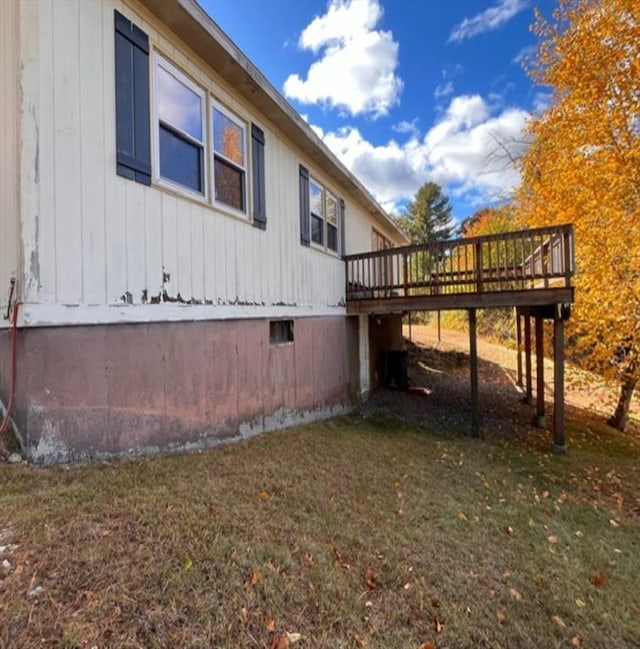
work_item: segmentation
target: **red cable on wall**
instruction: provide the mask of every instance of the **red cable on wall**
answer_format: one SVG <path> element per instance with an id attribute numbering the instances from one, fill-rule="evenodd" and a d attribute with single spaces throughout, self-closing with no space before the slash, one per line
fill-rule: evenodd
<path id="1" fill-rule="evenodd" d="M 13 306 L 12 330 L 11 339 L 11 378 L 9 398 L 6 408 L 5 416 L 0 427 L 0 434 L 3 434 L 8 428 L 13 407 L 17 370 L 16 350 L 17 346 L 17 331 L 18 311 L 19 305 L 16 301 Z"/>

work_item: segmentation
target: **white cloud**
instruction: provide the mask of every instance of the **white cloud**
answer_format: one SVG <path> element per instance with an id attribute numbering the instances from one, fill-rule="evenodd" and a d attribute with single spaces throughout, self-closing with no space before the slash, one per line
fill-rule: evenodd
<path id="1" fill-rule="evenodd" d="M 498 28 L 507 22 L 528 5 L 528 0 L 498 0 L 498 2 L 484 11 L 474 16 L 465 18 L 464 20 L 454 27 L 447 42 L 458 42 Z"/>
<path id="2" fill-rule="evenodd" d="M 419 187 L 428 179 L 437 182 L 451 195 L 461 198 L 469 204 L 486 204 L 503 198 L 515 187 L 519 178 L 504 149 L 508 149 L 510 155 L 517 156 L 523 151 L 522 134 L 528 113 L 520 109 L 493 107 L 479 95 L 454 97 L 440 120 L 421 137 L 415 132 L 402 144 L 392 139 L 383 145 L 375 145 L 365 139 L 356 127 L 347 127 L 323 134 L 323 140 L 347 167 L 367 186 L 382 205 L 392 210 L 402 202 L 412 198 Z"/>
<path id="3" fill-rule="evenodd" d="M 404 82 L 395 74 L 398 62 L 398 44 L 394 41 L 392 33 L 375 29 L 382 16 L 382 9 L 377 0 L 330 0 L 327 11 L 324 15 L 315 17 L 300 35 L 299 46 L 320 56 L 308 69 L 306 79 L 296 74 L 289 75 L 284 84 L 284 92 L 287 97 L 308 104 L 321 104 L 340 109 L 352 115 L 368 114 L 376 118 L 387 114 L 398 101 Z"/>
<path id="4" fill-rule="evenodd" d="M 535 53 L 536 49 L 534 45 L 529 45 L 522 48 L 516 55 L 513 60 L 513 64 L 514 63 L 521 66 Z"/>
<path id="5" fill-rule="evenodd" d="M 436 86 L 434 93 L 434 98 L 439 99 L 451 95 L 454 91 L 454 87 L 452 81 L 447 81 L 443 83 Z"/>
<path id="6" fill-rule="evenodd" d="M 535 93 L 533 100 L 533 109 L 536 114 L 541 114 L 547 111 L 551 104 L 552 96 L 551 92 L 544 91 L 540 91 Z"/>
<path id="7" fill-rule="evenodd" d="M 392 130 L 398 133 L 415 135 L 418 131 L 418 125 L 417 127 L 418 118 L 414 118 L 412 121 L 403 120 L 396 124 L 392 125 Z"/>

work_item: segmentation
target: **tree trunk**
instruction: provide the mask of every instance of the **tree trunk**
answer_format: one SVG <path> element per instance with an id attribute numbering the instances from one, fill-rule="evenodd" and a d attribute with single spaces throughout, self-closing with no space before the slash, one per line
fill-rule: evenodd
<path id="1" fill-rule="evenodd" d="M 624 431 L 627 422 L 632 396 L 638 380 L 637 378 L 628 378 L 621 385 L 620 393 L 618 402 L 614 415 L 606 421 L 609 425 L 618 429 Z"/>

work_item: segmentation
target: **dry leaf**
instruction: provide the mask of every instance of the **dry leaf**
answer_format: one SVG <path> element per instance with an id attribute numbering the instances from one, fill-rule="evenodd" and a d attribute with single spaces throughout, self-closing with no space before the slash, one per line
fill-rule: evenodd
<path id="1" fill-rule="evenodd" d="M 295 632 L 287 632 L 286 636 L 291 644 L 293 644 L 297 642 L 303 638 L 302 634 Z"/>
<path id="2" fill-rule="evenodd" d="M 436 646 L 431 643 L 423 643 L 420 647 L 420 649 L 436 649 Z"/>
<path id="3" fill-rule="evenodd" d="M 378 585 L 373 570 L 368 567 L 364 574 L 364 579 L 365 583 L 370 590 L 376 589 Z"/>
<path id="4" fill-rule="evenodd" d="M 265 500 L 269 498 L 269 494 L 265 491 L 261 491 L 259 494 L 259 497 L 264 500 Z"/>
<path id="5" fill-rule="evenodd" d="M 548 538 L 548 542 L 552 544 L 554 544 L 558 543 L 558 537 L 554 535 L 550 535 Z"/>
<path id="6" fill-rule="evenodd" d="M 436 633 L 442 633 L 444 626 L 440 621 L 440 620 L 436 618 L 435 623 L 435 629 Z"/>
<path id="7" fill-rule="evenodd" d="M 551 616 L 551 621 L 559 627 L 559 628 L 564 629 L 566 628 L 566 624 L 559 616 L 555 615 Z"/>
<path id="8" fill-rule="evenodd" d="M 580 647 L 581 645 L 581 640 L 579 636 L 576 635 L 572 637 L 571 641 L 571 645 L 574 647 Z"/>
<path id="9" fill-rule="evenodd" d="M 602 587 L 606 586 L 608 580 L 605 574 L 601 571 L 590 575 L 589 580 L 594 586 L 598 587 Z"/>
<path id="10" fill-rule="evenodd" d="M 252 574 L 250 581 L 251 586 L 255 586 L 259 581 L 261 576 L 259 571 L 254 571 Z"/>
<path id="11" fill-rule="evenodd" d="M 459 512 L 458 515 L 458 519 L 460 520 L 467 521 L 468 519 L 465 513 L 463 512 Z"/>
<path id="12" fill-rule="evenodd" d="M 512 598 L 519 601 L 522 600 L 522 595 L 514 588 L 510 588 L 509 592 Z"/>
<path id="13" fill-rule="evenodd" d="M 193 565 L 192 559 L 187 554 L 184 560 L 184 569 L 188 571 L 192 569 Z"/>
<path id="14" fill-rule="evenodd" d="M 246 622 L 248 618 L 248 612 L 246 607 L 242 607 L 240 614 L 243 622 Z"/>
<path id="15" fill-rule="evenodd" d="M 499 624 L 504 624 L 506 620 L 506 616 L 504 612 L 502 610 L 498 610 L 496 615 L 498 620 Z"/>
<path id="16" fill-rule="evenodd" d="M 580 608 L 585 607 L 586 605 L 586 603 L 581 599 L 579 598 L 575 600 L 576 605 Z"/>
<path id="17" fill-rule="evenodd" d="M 281 636 L 276 634 L 274 637 L 272 645 L 272 649 L 288 649 L 290 646 L 290 642 L 288 637 L 286 634 Z"/>
<path id="18" fill-rule="evenodd" d="M 508 535 L 512 535 L 513 533 L 513 528 L 510 526 L 504 526 L 504 532 Z"/>
<path id="19" fill-rule="evenodd" d="M 366 646 L 366 641 L 363 637 L 356 633 L 354 633 L 354 639 L 358 645 L 362 647 Z"/>
<path id="20" fill-rule="evenodd" d="M 616 528 L 620 527 L 620 523 L 614 519 L 610 519 L 609 522 L 612 527 Z"/>
<path id="21" fill-rule="evenodd" d="M 275 632 L 275 620 L 271 618 L 269 618 L 266 622 L 265 626 L 267 631 L 271 633 Z"/>

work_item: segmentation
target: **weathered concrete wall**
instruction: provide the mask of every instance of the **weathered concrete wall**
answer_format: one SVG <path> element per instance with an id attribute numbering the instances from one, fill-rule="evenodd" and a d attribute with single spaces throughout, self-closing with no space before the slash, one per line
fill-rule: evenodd
<path id="1" fill-rule="evenodd" d="M 43 463 L 145 452 L 191 450 L 336 414 L 358 401 L 358 318 L 308 317 L 294 321 L 294 342 L 275 346 L 269 342 L 269 320 L 212 321 L 208 322 L 108 325 L 25 329 L 19 333 L 19 366 L 16 417 L 24 452 L 31 461 Z M 2 352 L 1 359 L 5 366 L 7 354 Z"/>

